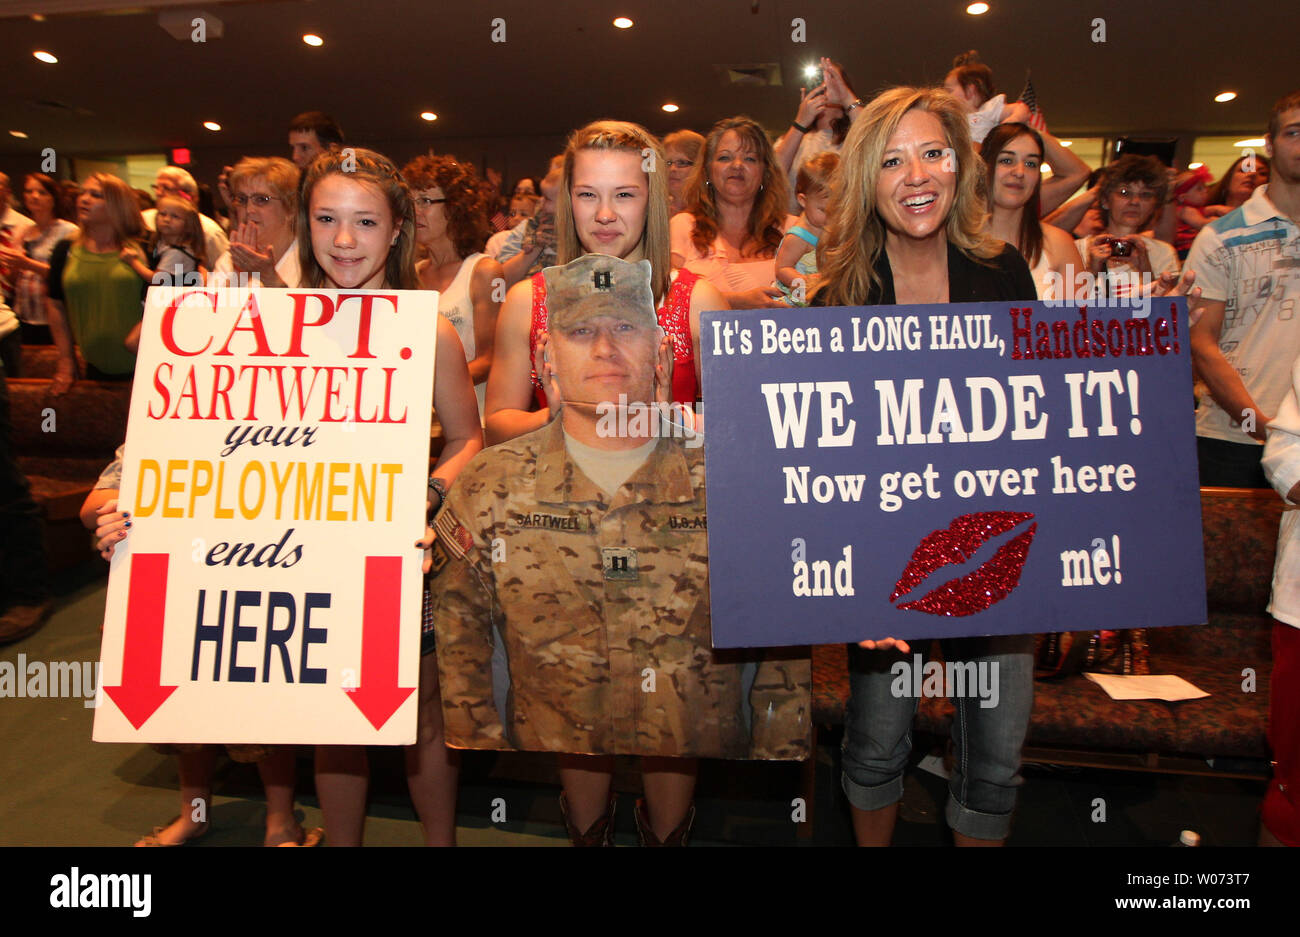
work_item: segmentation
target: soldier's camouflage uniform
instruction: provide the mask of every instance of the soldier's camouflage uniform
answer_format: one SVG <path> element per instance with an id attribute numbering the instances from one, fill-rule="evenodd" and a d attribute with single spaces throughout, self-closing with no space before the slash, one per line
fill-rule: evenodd
<path id="1" fill-rule="evenodd" d="M 680 439 L 663 438 L 610 504 L 567 455 L 560 418 L 539 430 L 484 451 L 460 474 L 435 527 L 433 602 L 447 742 L 454 747 L 541 750 L 601 754 L 797 759 L 807 758 L 810 742 L 810 661 L 803 655 L 711 649 L 703 448 L 687 448 Z M 492 696 L 493 624 L 501 630 L 508 659 L 511 687 L 504 712 L 498 712 Z M 752 727 L 745 712 L 743 678 L 746 660 L 757 664 L 750 696 Z"/>

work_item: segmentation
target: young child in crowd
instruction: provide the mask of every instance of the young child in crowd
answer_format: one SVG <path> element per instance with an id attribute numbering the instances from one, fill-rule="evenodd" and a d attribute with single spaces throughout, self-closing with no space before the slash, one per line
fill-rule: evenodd
<path id="1" fill-rule="evenodd" d="M 531 254 L 540 248 L 540 252 L 528 268 L 527 275 L 531 276 L 546 267 L 556 265 L 556 209 L 562 174 L 562 163 L 557 157 L 551 161 L 550 170 L 541 183 L 541 199 L 534 213 L 527 221 L 523 236 L 522 248 L 525 254 Z"/>
<path id="2" fill-rule="evenodd" d="M 511 198 L 509 212 L 507 216 L 508 227 L 513 228 L 521 222 L 533 217 L 541 200 L 540 196 L 527 194 Z"/>
<path id="3" fill-rule="evenodd" d="M 831 178 L 839 164 L 839 154 L 832 151 L 825 151 L 807 160 L 799 169 L 796 182 L 796 197 L 802 211 L 797 223 L 785 235 L 778 249 L 775 260 L 777 283 L 787 302 L 795 306 L 807 306 L 806 296 L 812 291 L 817 275 L 816 248 L 826 222 L 831 186 Z"/>
<path id="4" fill-rule="evenodd" d="M 1207 206 L 1211 173 L 1203 166 L 1183 171 L 1175 177 L 1173 197 L 1176 204 L 1177 226 L 1174 245 L 1180 260 L 1185 260 L 1196 236 L 1205 225 L 1228 211 L 1226 206 Z"/>
<path id="5" fill-rule="evenodd" d="M 206 274 L 205 238 L 197 210 L 187 198 L 179 196 L 162 196 L 156 203 L 155 231 L 149 245 L 148 264 L 135 247 L 123 247 L 122 258 L 146 281 L 167 284 L 184 285 Z"/>
<path id="6" fill-rule="evenodd" d="M 508 215 L 503 216 L 506 220 L 506 227 L 489 237 L 483 252 L 495 260 L 499 255 L 503 246 L 513 230 L 521 223 L 530 219 L 535 215 L 542 201 L 541 195 L 525 194 L 511 198 Z"/>

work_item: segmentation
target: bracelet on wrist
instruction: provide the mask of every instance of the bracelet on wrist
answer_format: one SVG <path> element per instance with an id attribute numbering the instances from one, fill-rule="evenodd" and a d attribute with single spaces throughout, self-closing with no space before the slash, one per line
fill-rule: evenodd
<path id="1" fill-rule="evenodd" d="M 796 121 L 792 121 L 791 126 L 802 134 L 807 134 L 811 131 L 811 127 L 806 127 L 800 124 Z"/>
<path id="2" fill-rule="evenodd" d="M 862 107 L 864 103 L 861 98 L 857 98 L 844 107 L 846 115 L 856 108 Z"/>
<path id="3" fill-rule="evenodd" d="M 445 484 L 441 479 L 431 475 L 428 482 L 429 499 L 431 503 L 428 514 L 429 519 L 435 517 L 446 502 L 447 489 Z"/>

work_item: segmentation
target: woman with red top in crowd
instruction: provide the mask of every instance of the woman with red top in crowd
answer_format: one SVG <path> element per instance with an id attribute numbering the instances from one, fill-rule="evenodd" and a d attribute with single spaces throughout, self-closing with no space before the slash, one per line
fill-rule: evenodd
<path id="1" fill-rule="evenodd" d="M 719 292 L 694 273 L 670 270 L 666 160 L 659 142 L 639 124 L 600 120 L 573 133 L 564 155 L 563 182 L 557 208 L 558 264 L 565 264 L 586 253 L 607 254 L 631 261 L 647 259 L 652 263 L 652 281 L 660 322 L 672 342 L 672 402 L 692 406 L 699 395 L 698 337 L 700 312 L 728 308 Z M 513 286 L 507 295 L 498 320 L 495 356 L 487 388 L 486 437 L 490 445 L 536 430 L 547 423 L 552 415 L 543 389 L 543 349 L 547 322 L 545 280 L 540 273 Z M 530 409 L 534 399 L 539 409 Z"/>

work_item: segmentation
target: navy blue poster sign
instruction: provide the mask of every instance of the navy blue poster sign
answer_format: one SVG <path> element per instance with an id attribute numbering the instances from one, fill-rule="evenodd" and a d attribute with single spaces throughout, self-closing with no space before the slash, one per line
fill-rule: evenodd
<path id="1" fill-rule="evenodd" d="M 706 432 L 711 600 L 714 646 L 727 647 L 1185 625 L 1207 620 L 1189 345 L 1185 300 L 1155 300 L 1142 309 L 991 303 L 706 313 L 701 326 Z"/>

